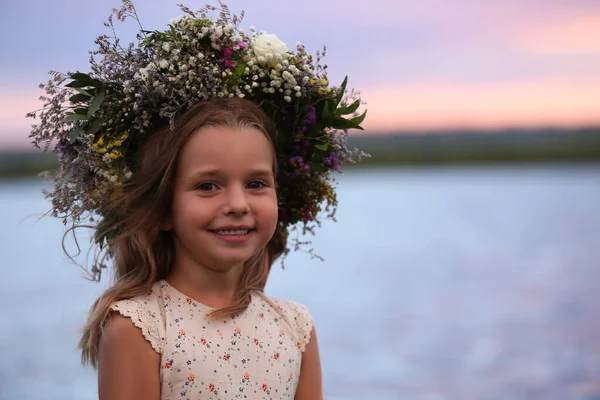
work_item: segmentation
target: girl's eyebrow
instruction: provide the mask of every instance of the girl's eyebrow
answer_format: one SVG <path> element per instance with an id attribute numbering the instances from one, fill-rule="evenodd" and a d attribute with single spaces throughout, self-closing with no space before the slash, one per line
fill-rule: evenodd
<path id="1" fill-rule="evenodd" d="M 192 180 L 205 177 L 221 177 L 227 174 L 221 168 L 212 167 L 207 167 L 196 170 L 189 175 L 189 179 L 193 179 Z M 245 171 L 245 175 L 250 176 L 273 176 L 274 174 L 271 165 L 263 167 L 263 166 L 251 168 Z"/>

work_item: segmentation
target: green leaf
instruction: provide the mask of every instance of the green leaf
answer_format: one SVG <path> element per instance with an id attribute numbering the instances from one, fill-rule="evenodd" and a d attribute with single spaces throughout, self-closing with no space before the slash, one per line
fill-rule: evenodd
<path id="1" fill-rule="evenodd" d="M 106 92 L 102 89 L 94 99 L 90 105 L 88 112 L 88 117 L 92 117 L 95 113 L 100 107 L 104 101 L 106 96 Z"/>
<path id="2" fill-rule="evenodd" d="M 79 72 L 77 72 L 70 75 L 70 77 L 71 79 L 83 82 L 90 81 L 91 81 L 92 78 L 87 74 Z"/>
<path id="3" fill-rule="evenodd" d="M 324 103 L 322 117 L 323 121 L 327 124 L 331 119 L 332 115 L 332 113 L 334 110 L 334 106 L 332 106 L 330 98 L 324 101 Z"/>
<path id="4" fill-rule="evenodd" d="M 78 81 L 73 81 L 68 84 L 65 85 L 65 87 L 74 88 L 78 88 L 86 87 L 90 86 L 82 82 Z"/>
<path id="5" fill-rule="evenodd" d="M 75 113 L 70 113 L 72 114 L 68 114 L 65 119 L 66 122 L 72 122 L 86 120 L 89 118 L 85 115 L 83 115 Z"/>
<path id="6" fill-rule="evenodd" d="M 70 74 L 70 78 L 81 83 L 85 86 L 100 87 L 104 84 L 100 81 L 100 80 L 92 78 L 87 74 L 79 72 L 77 72 L 71 75 Z M 79 87 L 83 87 L 84 86 L 79 86 Z"/>
<path id="7" fill-rule="evenodd" d="M 346 89 L 348 79 L 347 76 L 346 76 L 335 99 L 336 101 L 335 106 L 337 107 L 340 103 L 343 97 L 344 93 Z"/>
<path id="8" fill-rule="evenodd" d="M 315 145 L 315 149 L 316 148 L 322 151 L 327 151 L 328 147 L 329 147 L 328 143 L 322 143 L 324 144 Z"/>
<path id="9" fill-rule="evenodd" d="M 93 134 L 97 133 L 101 130 L 104 121 L 101 119 L 97 119 L 92 122 L 87 130 L 88 132 Z"/>
<path id="10" fill-rule="evenodd" d="M 360 105 L 360 100 L 356 100 L 356 101 L 351 104 L 351 105 L 346 107 L 342 107 L 339 109 L 340 113 L 340 115 L 345 115 L 354 113 L 358 108 Z"/>
<path id="11" fill-rule="evenodd" d="M 363 114 L 356 117 L 350 120 L 351 121 L 355 123 L 356 125 L 360 125 L 360 123 L 362 123 L 366 116 L 367 112 L 366 109 L 365 112 Z M 360 129 L 362 129 L 361 127 Z"/>
<path id="12" fill-rule="evenodd" d="M 311 165 L 311 170 L 317 173 L 326 172 L 329 168 L 321 163 L 314 163 L 312 164 Z"/>
<path id="13" fill-rule="evenodd" d="M 82 115 L 87 117 L 88 108 L 75 108 L 73 111 L 73 113 Z"/>
<path id="14" fill-rule="evenodd" d="M 359 125 L 349 120 L 341 118 L 337 120 L 333 123 L 331 125 L 332 128 L 337 129 L 345 130 L 352 129 L 362 129 Z"/>
<path id="15" fill-rule="evenodd" d="M 88 101 L 90 98 L 90 96 L 87 96 L 83 94 L 79 93 L 70 97 L 69 100 L 72 103 L 76 103 Z"/>
<path id="16" fill-rule="evenodd" d="M 70 144 L 73 144 L 77 139 L 82 132 L 81 128 L 77 127 L 71 131 L 69 138 Z"/>
<path id="17" fill-rule="evenodd" d="M 87 91 L 83 89 L 79 88 L 75 88 L 75 90 L 81 94 L 85 95 L 89 97 L 92 97 L 92 94 L 91 94 Z"/>

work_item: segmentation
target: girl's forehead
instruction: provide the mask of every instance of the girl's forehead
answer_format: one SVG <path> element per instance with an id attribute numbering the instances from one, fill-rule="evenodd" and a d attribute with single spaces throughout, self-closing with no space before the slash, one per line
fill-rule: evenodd
<path id="1" fill-rule="evenodd" d="M 193 133 L 187 143 L 183 146 L 179 160 L 180 168 L 192 170 L 204 169 L 211 170 L 238 170 L 251 169 L 261 165 L 266 165 L 272 168 L 274 154 L 271 143 L 264 132 L 254 128 L 204 127 Z"/>

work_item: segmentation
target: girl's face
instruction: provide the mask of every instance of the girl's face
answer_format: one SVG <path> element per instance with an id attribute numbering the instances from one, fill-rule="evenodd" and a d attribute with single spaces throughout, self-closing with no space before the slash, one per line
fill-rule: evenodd
<path id="1" fill-rule="evenodd" d="M 273 169 L 273 154 L 270 143 L 263 132 L 253 128 L 204 127 L 193 134 L 181 150 L 177 166 L 170 222 L 167 228 L 172 230 L 175 240 L 176 260 L 186 260 L 214 271 L 225 272 L 242 264 L 268 243 L 275 231 L 278 215 L 278 207 Z"/>

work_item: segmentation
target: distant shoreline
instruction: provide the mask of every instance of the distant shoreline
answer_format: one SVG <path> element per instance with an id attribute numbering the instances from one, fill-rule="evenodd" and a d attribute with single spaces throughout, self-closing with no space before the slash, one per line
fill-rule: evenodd
<path id="1" fill-rule="evenodd" d="M 583 128 L 576 130 L 549 129 L 543 130 L 511 130 L 494 132 L 458 131 L 434 133 L 374 134 L 349 135 L 348 142 L 350 148 L 356 147 L 371 155 L 353 168 L 373 166 L 430 165 L 488 163 L 600 161 L 600 128 Z M 58 165 L 56 154 L 23 150 L 21 151 L 0 151 L 0 177 L 34 177 L 43 171 L 56 169 Z"/>

